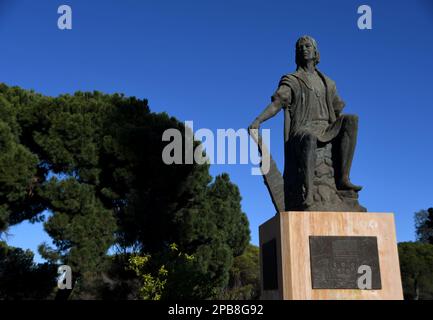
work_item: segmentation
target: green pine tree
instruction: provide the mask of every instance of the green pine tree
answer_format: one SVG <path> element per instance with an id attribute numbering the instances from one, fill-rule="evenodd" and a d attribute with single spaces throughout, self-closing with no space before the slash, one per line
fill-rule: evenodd
<path id="1" fill-rule="evenodd" d="M 157 114 L 150 111 L 147 101 L 121 95 L 83 92 L 51 98 L 14 87 L 0 86 L 0 227 L 0 232 L 25 220 L 36 221 L 45 220 L 45 229 L 52 239 L 53 245 L 45 244 L 40 247 L 40 254 L 53 264 L 68 264 L 73 268 L 75 285 L 71 298 L 126 297 L 136 296 L 132 291 L 138 289 L 133 274 L 121 271 L 127 264 L 129 252 L 152 255 L 157 263 L 166 263 L 167 255 L 163 254 L 168 243 L 177 243 L 181 252 L 195 257 L 194 263 L 184 264 L 180 261 L 167 278 L 167 293 L 161 298 L 180 298 L 184 299 L 217 297 L 227 285 L 234 258 L 241 255 L 249 242 L 249 230 L 247 218 L 241 210 L 239 190 L 225 174 L 212 181 L 208 165 L 187 164 L 181 165 L 165 165 L 160 157 L 166 144 L 161 138 L 165 129 L 178 128 L 184 135 L 185 129 L 182 123 L 164 113 Z M 114 258 L 107 255 L 108 249 L 114 245 L 118 249 Z M 46 209 L 49 213 L 48 219 L 43 216 Z"/>

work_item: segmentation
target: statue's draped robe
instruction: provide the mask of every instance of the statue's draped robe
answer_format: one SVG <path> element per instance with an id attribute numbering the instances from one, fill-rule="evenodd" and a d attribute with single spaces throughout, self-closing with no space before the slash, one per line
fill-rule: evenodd
<path id="1" fill-rule="evenodd" d="M 311 102 L 314 98 L 315 92 L 305 72 L 300 70 L 282 77 L 277 90 L 272 98 L 281 101 L 284 112 L 284 131 L 285 153 L 284 182 L 289 195 L 293 193 L 290 190 L 291 186 L 295 186 L 299 166 L 297 165 L 296 152 L 297 148 L 296 143 L 307 133 L 314 135 L 319 142 L 327 143 L 334 139 L 339 133 L 342 125 L 342 117 L 339 117 L 345 104 L 340 98 L 337 93 L 335 82 L 316 69 L 317 73 L 324 83 L 326 95 L 325 99 L 328 110 L 328 121 L 314 121 L 313 116 L 313 111 Z"/>

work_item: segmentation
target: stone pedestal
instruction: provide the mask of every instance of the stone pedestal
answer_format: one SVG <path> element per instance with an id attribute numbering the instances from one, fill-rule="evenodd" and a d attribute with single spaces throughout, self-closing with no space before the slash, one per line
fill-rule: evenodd
<path id="1" fill-rule="evenodd" d="M 321 212 L 282 212 L 259 227 L 262 299 L 306 300 L 367 299 L 399 300 L 403 298 L 399 263 L 393 214 L 387 213 L 322 212 Z"/>

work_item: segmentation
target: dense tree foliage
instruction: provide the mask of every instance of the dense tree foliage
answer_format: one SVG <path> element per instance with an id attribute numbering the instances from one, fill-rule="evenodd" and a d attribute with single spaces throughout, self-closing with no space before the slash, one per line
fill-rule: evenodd
<path id="1" fill-rule="evenodd" d="M 405 299 L 433 299 L 433 245 L 419 242 L 405 242 L 398 245 L 403 288 Z"/>
<path id="2" fill-rule="evenodd" d="M 33 253 L 30 251 L 25 251 L 19 248 L 10 247 L 4 242 L 0 241 L 0 300 L 7 299 L 5 300 L 38 299 L 43 299 L 51 295 L 55 283 L 56 267 L 47 263 L 43 264 L 35 264 L 33 261 Z"/>
<path id="3" fill-rule="evenodd" d="M 42 244 L 39 251 L 51 264 L 67 264 L 71 266 L 76 280 L 72 298 L 97 298 L 102 296 L 131 298 L 138 295 L 127 291 L 138 289 L 132 272 L 125 271 L 130 252 L 156 256 L 162 264 L 167 255 L 161 254 L 170 243 L 177 243 L 180 251 L 195 257 L 194 264 L 176 268 L 180 274 L 170 273 L 166 284 L 169 294 L 165 298 L 215 298 L 227 285 L 234 258 L 242 254 L 249 241 L 248 221 L 240 206 L 240 192 L 225 173 L 212 181 L 207 164 L 165 165 L 161 159 L 162 151 L 166 144 L 161 138 L 167 128 L 178 128 L 184 136 L 184 125 L 166 114 L 156 114 L 151 112 L 146 101 L 117 94 L 110 95 L 97 92 L 47 97 L 15 87 L 0 86 L 0 232 L 25 220 L 36 221 L 44 220 L 44 228 L 53 240 L 53 246 Z M 109 247 L 117 249 L 114 257 L 107 254 Z M 44 218 L 45 209 L 51 214 Z"/>
<path id="4" fill-rule="evenodd" d="M 404 293 L 405 299 L 433 299 L 433 207 L 426 210 L 421 210 L 415 213 L 415 223 L 417 242 L 411 242 L 399 243 L 399 254 Z"/>
<path id="5" fill-rule="evenodd" d="M 259 253 L 259 247 L 250 244 L 242 255 L 234 258 L 234 262 L 230 272 L 230 277 L 229 284 L 222 294 L 221 298 L 228 300 L 255 300 L 260 298 L 260 276 Z"/>
<path id="6" fill-rule="evenodd" d="M 415 224 L 416 230 L 417 240 L 424 243 L 428 243 L 433 244 L 433 208 L 429 208 L 428 210 L 421 210 L 415 213 Z"/>

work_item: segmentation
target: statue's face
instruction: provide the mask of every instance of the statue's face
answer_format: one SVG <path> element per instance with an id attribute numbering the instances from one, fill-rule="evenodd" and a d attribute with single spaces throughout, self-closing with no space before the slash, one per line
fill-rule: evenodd
<path id="1" fill-rule="evenodd" d="M 305 62 L 316 59 L 315 58 L 315 49 L 312 43 L 308 40 L 301 40 L 301 42 L 299 44 L 298 48 L 300 55 Z"/>

